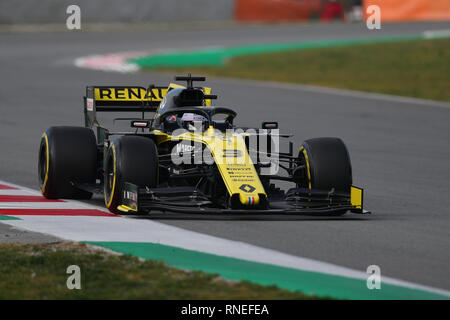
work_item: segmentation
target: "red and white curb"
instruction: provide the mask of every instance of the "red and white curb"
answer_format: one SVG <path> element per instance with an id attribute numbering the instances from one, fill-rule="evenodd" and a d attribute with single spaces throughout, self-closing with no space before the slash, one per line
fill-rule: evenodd
<path id="1" fill-rule="evenodd" d="M 133 52 L 126 52 L 114 53 L 102 55 L 93 55 L 82 57 L 77 58 L 74 62 L 75 66 L 82 68 L 105 71 L 111 71 L 124 73 L 135 72 L 139 70 L 139 67 L 135 64 L 128 62 L 128 59 L 138 58 L 138 57 L 147 55 L 149 52 L 142 52 L 137 51 Z"/>
<path id="2" fill-rule="evenodd" d="M 95 216 L 118 217 L 105 210 L 101 210 L 96 207 L 90 206 L 78 201 L 52 200 L 44 198 L 39 192 L 10 184 L 5 183 L 0 181 L 0 215 L 17 216 L 32 215 L 55 216 Z"/>
<path id="3" fill-rule="evenodd" d="M 110 213 L 104 208 L 73 200 L 49 200 L 42 197 L 37 191 L 0 181 L 0 215 L 13 216 L 21 220 L 2 220 L 1 222 L 18 228 L 52 235 L 63 239 L 75 241 L 128 242 L 156 243 L 205 253 L 301 270 L 310 271 L 359 279 L 367 279 L 367 273 L 332 264 L 291 255 L 245 243 L 221 238 L 179 228 L 151 220 L 127 218 L 114 215 Z M 429 291 L 444 295 L 450 296 L 450 291 L 443 290 L 416 284 L 383 276 L 383 282 L 410 288 Z"/>

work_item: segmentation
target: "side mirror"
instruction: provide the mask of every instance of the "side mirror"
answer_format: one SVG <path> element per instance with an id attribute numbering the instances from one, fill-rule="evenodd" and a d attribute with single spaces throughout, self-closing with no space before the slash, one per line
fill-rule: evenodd
<path id="1" fill-rule="evenodd" d="M 278 129 L 278 122 L 263 122 L 262 125 L 262 129 Z"/>
<path id="2" fill-rule="evenodd" d="M 131 121 L 131 127 L 134 128 L 146 128 L 150 127 L 150 121 L 146 120 L 135 120 Z"/>

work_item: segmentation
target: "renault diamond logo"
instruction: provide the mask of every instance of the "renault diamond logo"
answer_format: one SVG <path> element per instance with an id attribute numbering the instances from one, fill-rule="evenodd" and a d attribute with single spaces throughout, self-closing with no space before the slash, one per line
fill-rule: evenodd
<path id="1" fill-rule="evenodd" d="M 256 188 L 248 184 L 244 184 L 240 186 L 239 189 L 247 193 L 250 193 L 253 192 L 255 189 Z"/>

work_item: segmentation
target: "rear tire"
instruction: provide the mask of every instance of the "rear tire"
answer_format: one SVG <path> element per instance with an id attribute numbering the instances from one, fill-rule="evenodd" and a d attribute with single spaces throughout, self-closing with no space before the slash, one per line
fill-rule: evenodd
<path id="1" fill-rule="evenodd" d="M 123 136 L 113 141 L 107 152 L 104 182 L 104 195 L 106 207 L 113 213 L 120 213 L 117 207 L 121 205 L 123 187 L 126 182 L 134 184 L 140 187 L 156 187 L 158 182 L 158 157 L 157 148 L 153 140 L 145 137 L 133 136 Z"/>
<path id="2" fill-rule="evenodd" d="M 305 187 L 312 189 L 329 190 L 333 189 L 339 192 L 344 192 L 350 194 L 352 182 L 352 169 L 348 151 L 342 140 L 338 138 L 317 138 L 304 141 L 300 149 L 299 155 L 300 163 L 306 164 L 306 176 Z M 340 215 L 345 214 L 347 210 L 336 211 L 335 215 Z"/>
<path id="3" fill-rule="evenodd" d="M 91 199 L 92 193 L 81 190 L 75 187 L 74 184 L 81 183 L 95 183 L 97 166 L 97 149 L 95 135 L 91 129 L 82 127 L 73 127 L 61 126 L 59 127 L 50 127 L 42 136 L 39 149 L 38 170 L 38 175 L 41 192 L 46 198 L 53 199 L 61 198 L 74 199 Z"/>

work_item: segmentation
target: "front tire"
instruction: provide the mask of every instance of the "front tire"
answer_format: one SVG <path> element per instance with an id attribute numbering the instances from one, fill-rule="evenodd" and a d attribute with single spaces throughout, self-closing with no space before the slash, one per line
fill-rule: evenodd
<path id="1" fill-rule="evenodd" d="M 317 138 L 304 141 L 300 149 L 299 156 L 300 162 L 306 164 L 307 178 L 307 187 L 311 189 L 330 190 L 333 188 L 337 191 L 349 193 L 352 183 L 352 169 L 348 151 L 342 140 L 338 138 L 330 138 Z"/>
<path id="2" fill-rule="evenodd" d="M 348 151 L 342 140 L 338 138 L 317 138 L 304 141 L 299 152 L 299 157 L 300 163 L 306 165 L 306 175 L 303 187 L 306 187 L 310 189 L 329 190 L 333 189 L 338 192 L 350 193 L 352 182 L 352 169 Z M 348 210 L 337 210 L 333 215 L 344 215 Z"/>
<path id="3" fill-rule="evenodd" d="M 94 184 L 96 179 L 97 153 L 97 149 L 95 135 L 91 129 L 82 127 L 76 127 L 61 126 L 49 128 L 42 136 L 39 149 L 38 170 L 38 175 L 41 192 L 46 198 L 53 199 L 63 198 L 72 199 L 91 199 L 92 193 L 78 189 L 74 184 L 87 183 Z"/>
<path id="4" fill-rule="evenodd" d="M 104 183 L 104 195 L 106 207 L 113 213 L 119 213 L 118 206 L 121 205 L 123 189 L 126 182 L 134 184 L 140 187 L 156 187 L 158 180 L 158 157 L 157 148 L 154 142 L 150 138 L 135 136 L 122 136 L 112 142 L 107 152 L 106 161 Z"/>

